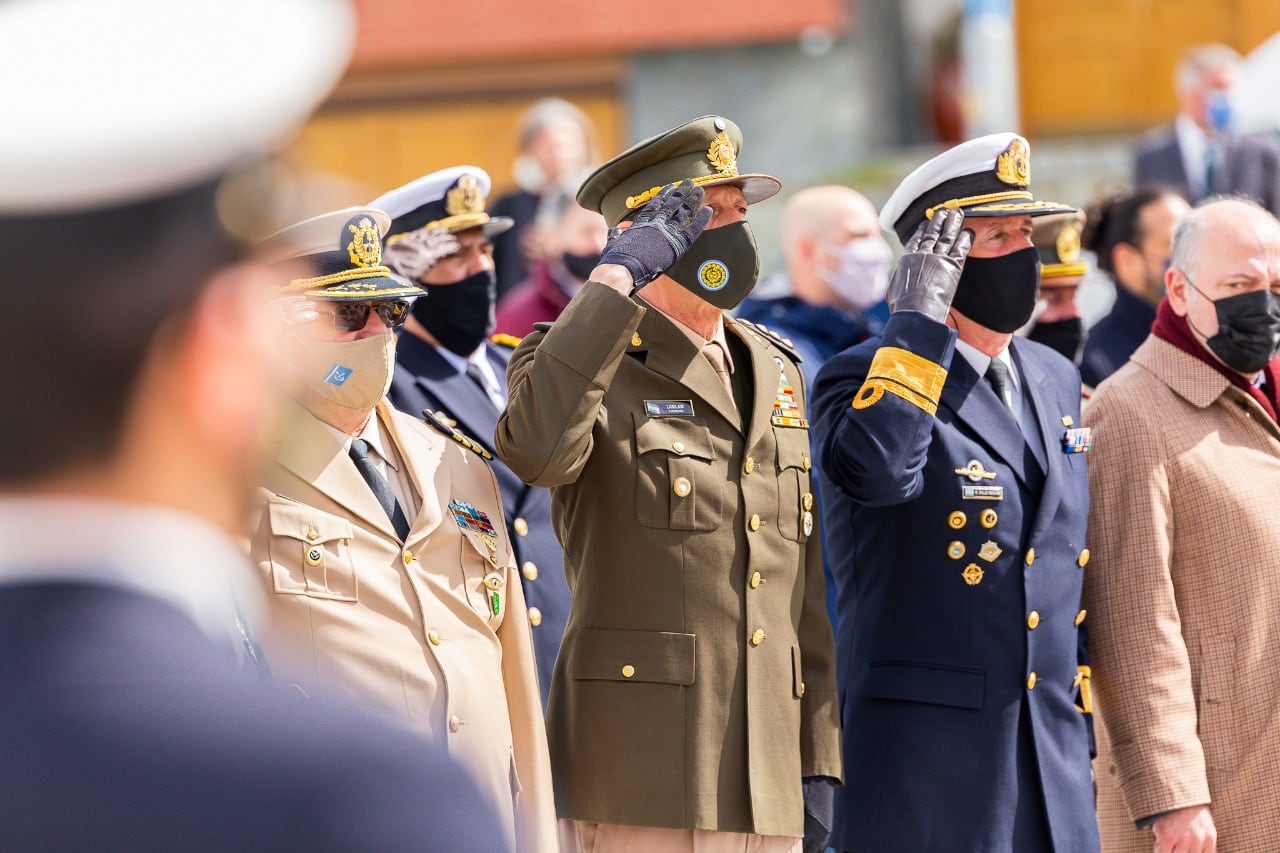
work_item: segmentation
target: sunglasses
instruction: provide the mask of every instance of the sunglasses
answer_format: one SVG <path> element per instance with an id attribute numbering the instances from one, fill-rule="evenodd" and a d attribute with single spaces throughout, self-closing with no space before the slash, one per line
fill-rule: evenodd
<path id="1" fill-rule="evenodd" d="M 320 311 L 316 313 L 332 315 L 334 328 L 340 332 L 349 332 L 361 330 L 367 323 L 371 309 L 375 311 L 385 326 L 393 329 L 402 326 L 408 314 L 410 303 L 406 300 L 389 300 L 375 303 L 365 302 L 344 302 L 332 303 L 334 311 Z"/>

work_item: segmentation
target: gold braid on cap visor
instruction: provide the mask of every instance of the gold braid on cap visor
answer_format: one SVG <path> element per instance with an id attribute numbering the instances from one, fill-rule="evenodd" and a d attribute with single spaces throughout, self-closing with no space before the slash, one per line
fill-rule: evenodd
<path id="1" fill-rule="evenodd" d="M 925 220 L 931 220 L 934 213 L 941 209 L 955 209 L 1015 200 L 1028 201 L 1034 201 L 1031 191 L 1008 191 L 948 200 L 938 205 L 928 208 L 925 212 Z"/>
<path id="2" fill-rule="evenodd" d="M 311 278 L 299 279 L 292 279 L 284 292 L 295 292 L 342 283 L 348 281 L 369 278 L 386 278 L 394 280 L 391 270 L 385 266 L 373 266 L 340 271 L 329 275 Z"/>
<path id="3" fill-rule="evenodd" d="M 736 168 L 732 174 L 720 173 L 690 178 L 683 178 L 678 181 L 661 186 L 656 186 L 638 195 L 628 197 L 625 201 L 625 206 L 629 209 L 634 209 L 650 200 L 667 187 L 672 186 L 685 180 L 691 181 L 696 187 L 715 181 L 728 181 L 738 177 Z"/>

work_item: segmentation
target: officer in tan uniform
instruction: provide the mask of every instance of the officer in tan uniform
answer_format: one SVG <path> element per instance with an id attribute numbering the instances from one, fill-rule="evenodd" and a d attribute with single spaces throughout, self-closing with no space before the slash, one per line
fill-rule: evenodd
<path id="1" fill-rule="evenodd" d="M 759 262 L 745 211 L 779 190 L 776 178 L 738 172 L 741 132 L 727 119 L 708 115 L 642 142 L 605 164 L 584 182 L 578 201 L 628 229 L 614 235 L 594 273 L 554 325 L 540 327 L 517 347 L 508 369 L 509 401 L 494 438 L 500 457 L 527 482 L 550 487 L 573 602 L 552 686 L 548 718 L 558 805 L 568 847 L 585 850 L 799 850 L 806 827 L 804 786 L 818 799 L 841 774 L 831 635 L 814 514 L 803 379 L 790 346 L 763 329 L 724 315 L 754 287 Z"/>
<path id="2" fill-rule="evenodd" d="M 440 423 L 424 423 L 395 411 L 385 398 L 396 351 L 392 329 L 400 327 L 419 288 L 381 265 L 381 241 L 390 217 L 374 208 L 350 208 L 302 222 L 268 239 L 263 249 L 271 259 L 291 259 L 297 270 L 282 302 L 301 352 L 302 391 L 262 481 L 250 553 L 269 594 L 271 620 L 261 638 L 280 682 L 295 683 L 306 692 L 336 688 L 442 742 L 496 802 L 508 841 L 519 851 L 552 851 L 557 846 L 545 732 L 526 610 L 496 485 L 479 444 Z"/>

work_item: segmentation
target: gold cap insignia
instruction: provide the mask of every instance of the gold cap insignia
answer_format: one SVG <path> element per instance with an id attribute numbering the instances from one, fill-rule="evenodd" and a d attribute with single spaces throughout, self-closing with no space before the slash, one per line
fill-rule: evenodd
<path id="1" fill-rule="evenodd" d="M 995 170 L 997 179 L 1003 183 L 1023 187 L 1029 186 L 1030 180 L 1030 160 L 1029 151 L 1025 143 L 1020 139 L 1014 139 L 1005 150 L 997 158 Z"/>
<path id="2" fill-rule="evenodd" d="M 350 261 L 356 267 L 372 267 L 381 265 L 381 238 L 376 224 L 372 218 L 365 216 L 360 216 L 349 221 L 346 227 L 351 236 L 345 241 Z"/>
<path id="3" fill-rule="evenodd" d="M 485 198 L 475 177 L 469 174 L 461 177 L 454 188 L 447 191 L 445 204 L 446 212 L 451 216 L 472 213 L 483 213 L 485 208 Z"/>
<path id="4" fill-rule="evenodd" d="M 716 169 L 718 173 L 717 177 L 734 177 L 739 174 L 736 162 L 736 153 L 729 139 L 725 130 L 720 130 L 713 139 L 708 148 L 707 159 Z"/>
<path id="5" fill-rule="evenodd" d="M 1069 222 L 1063 225 L 1056 241 L 1056 249 L 1059 260 L 1063 263 L 1072 263 L 1078 260 L 1081 249 L 1081 241 L 1080 234 L 1073 223 Z"/>

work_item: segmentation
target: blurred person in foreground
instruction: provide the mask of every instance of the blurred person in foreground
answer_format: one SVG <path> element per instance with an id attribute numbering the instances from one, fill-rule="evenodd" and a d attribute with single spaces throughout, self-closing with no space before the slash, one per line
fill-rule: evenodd
<path id="1" fill-rule="evenodd" d="M 1027 337 L 1052 349 L 1077 364 L 1085 338 L 1083 320 L 1076 301 L 1079 286 L 1088 270 L 1088 263 L 1081 258 L 1081 232 L 1087 217 L 1082 211 L 1037 217 L 1034 221 L 1031 238 L 1040 258 L 1040 297 L 1045 305 L 1028 331 Z"/>
<path id="2" fill-rule="evenodd" d="M 1275 213 L 1280 211 L 1280 146 L 1265 136 L 1239 133 L 1236 126 L 1240 117 L 1235 92 L 1239 78 L 1240 55 L 1224 44 L 1203 44 L 1188 48 L 1181 56 L 1175 69 L 1174 84 L 1180 110 L 1172 125 L 1152 131 L 1141 139 L 1134 149 L 1133 186 L 1156 184 L 1168 186 L 1194 202 L 1216 194 L 1239 194 L 1250 197 Z"/>
<path id="3" fill-rule="evenodd" d="M 453 428 L 398 413 L 386 398 L 395 359 L 397 330 L 423 289 L 382 265 L 382 240 L 391 217 L 376 208 L 348 208 L 297 223 L 265 240 L 259 252 L 296 271 L 283 293 L 301 302 L 289 331 L 301 384 L 259 481 L 249 551 L 268 597 L 271 621 L 261 635 L 281 682 L 297 684 L 309 694 L 336 691 L 441 743 L 473 776 L 499 811 L 494 829 L 506 845 L 519 851 L 551 851 L 556 844 L 546 740 L 526 608 L 497 487 L 482 447 Z"/>
<path id="4" fill-rule="evenodd" d="M 782 250 L 787 269 L 774 275 L 785 280 L 789 294 L 772 298 L 748 297 L 737 310 L 737 317 L 756 323 L 785 338 L 802 358 L 800 365 L 808 387 L 812 389 L 818 370 L 831 356 L 880 332 L 883 324 L 881 310 L 894 253 L 882 235 L 875 207 L 859 192 L 839 184 L 804 188 L 792 195 L 783 208 L 780 226 Z M 827 612 L 834 628 L 838 631 L 836 604 L 837 590 L 824 549 Z M 813 491 L 820 518 L 823 505 L 816 476 Z"/>
<path id="5" fill-rule="evenodd" d="M 820 850 L 829 828 L 830 783 L 840 778 L 832 649 L 813 509 L 804 385 L 793 351 L 776 338 L 726 314 L 755 286 L 758 259 L 747 208 L 779 191 L 777 178 L 738 171 L 741 131 L 723 116 L 705 116 L 636 144 L 598 169 L 583 185 L 578 199 L 619 228 L 588 281 L 556 323 L 538 328 L 515 349 L 509 370 L 510 400 L 494 435 L 500 455 L 525 481 L 549 488 L 574 600 L 552 685 L 548 722 L 566 848 L 583 851 L 801 850 L 803 836 Z"/>
<path id="6" fill-rule="evenodd" d="M 815 446 L 823 476 L 827 546 L 840 587 L 839 670 L 847 784 L 837 791 L 833 845 L 839 850 L 914 853 L 983 850 L 1077 853 L 1099 849 L 1091 780 L 1087 658 L 1079 602 L 1088 496 L 1079 415 L 1081 397 L 1078 370 L 1056 351 L 1012 334 L 1033 316 L 1039 285 L 1039 256 L 1031 241 L 1032 217 L 1074 211 L 1031 195 L 1029 144 L 1015 133 L 998 133 L 971 140 L 934 157 L 905 178 L 881 210 L 881 224 L 895 231 L 906 247 L 889 283 L 890 316 L 882 335 L 843 352 L 822 367 L 814 393 Z"/>
<path id="7" fill-rule="evenodd" d="M 1115 300 L 1109 312 L 1090 328 L 1081 359 L 1082 380 L 1086 386 L 1095 387 L 1125 363 L 1149 334 L 1165 290 L 1164 280 L 1169 263 L 1171 239 L 1175 225 L 1190 208 L 1186 201 L 1174 191 L 1154 186 L 1147 186 L 1105 198 L 1092 207 L 1082 240 L 1084 248 L 1094 253 L 1098 268 L 1114 279 Z"/>
<path id="8" fill-rule="evenodd" d="M 520 152 L 514 165 L 514 177 L 518 188 L 495 199 L 490 210 L 493 216 L 513 219 L 514 227 L 494 239 L 494 259 L 497 278 L 497 293 L 500 298 L 529 276 L 532 264 L 538 260 L 537 213 L 542 200 L 554 195 L 574 193 L 585 174 L 596 162 L 595 133 L 591 120 L 582 110 L 566 100 L 552 97 L 539 100 L 528 109 L 521 120 L 518 135 Z"/>
<path id="9" fill-rule="evenodd" d="M 1084 605 L 1088 608 L 1100 731 L 1096 775 L 1103 842 L 1108 851 L 1201 853 L 1280 850 L 1280 786 L 1275 775 L 1280 763 L 1280 666 L 1274 653 L 1280 632 L 1280 531 L 1274 510 L 1280 489 L 1280 358 L 1280 222 L 1250 201 L 1227 200 L 1204 203 L 1185 215 L 1175 229 L 1166 288 L 1151 334 L 1128 363 L 1100 385 L 1084 415 L 1097 443 L 1088 471 L 1093 503 L 1088 536 L 1094 557 L 1085 576 Z"/>
<path id="10" fill-rule="evenodd" d="M 544 198 L 539 208 L 537 238 L 539 242 L 539 258 L 528 278 L 506 293 L 497 306 L 495 328 L 498 333 L 520 338 L 530 333 L 536 323 L 554 321 L 586 282 L 599 259 L 607 238 L 608 227 L 600 213 L 582 207 L 571 194 L 556 194 Z"/>
<path id="11" fill-rule="evenodd" d="M 346 4 L 319 0 L 231 0 L 206 9 L 150 0 L 101 2 L 0 3 L 1 67 L 7 79 L 28 79 L 25 131 L 0 137 L 0 290 L 11 326 L 0 339 L 11 398 L 0 425 L 0 744 L 0 847 L 10 850 L 491 850 L 504 848 L 490 806 L 444 750 L 369 717 L 272 686 L 251 625 L 262 608 L 236 542 L 256 461 L 273 413 L 288 389 L 277 309 L 268 301 L 279 276 L 252 257 L 243 238 L 270 197 L 248 165 L 283 141 L 335 83 L 349 54 L 354 18 Z M 189 94 L 216 88 L 224 97 L 193 102 Z M 49 33 L 57 33 L 58 63 L 48 64 Z"/>
<path id="12" fill-rule="evenodd" d="M 563 573 L 563 553 L 550 521 L 550 495 L 546 489 L 525 484 L 494 453 L 493 431 L 507 399 L 506 370 L 516 340 L 506 335 L 489 336 L 494 322 L 494 273 L 491 238 L 511 227 L 511 219 L 490 216 L 484 209 L 490 177 L 475 166 L 458 166 L 434 172 L 386 193 L 372 203 L 393 217 L 386 237 L 388 266 L 424 287 L 407 318 L 396 347 L 396 365 L 387 397 L 394 406 L 414 417 L 426 417 L 466 433 L 482 450 L 497 480 L 510 541 L 532 631 L 541 698 L 544 708 L 571 598 Z"/>

